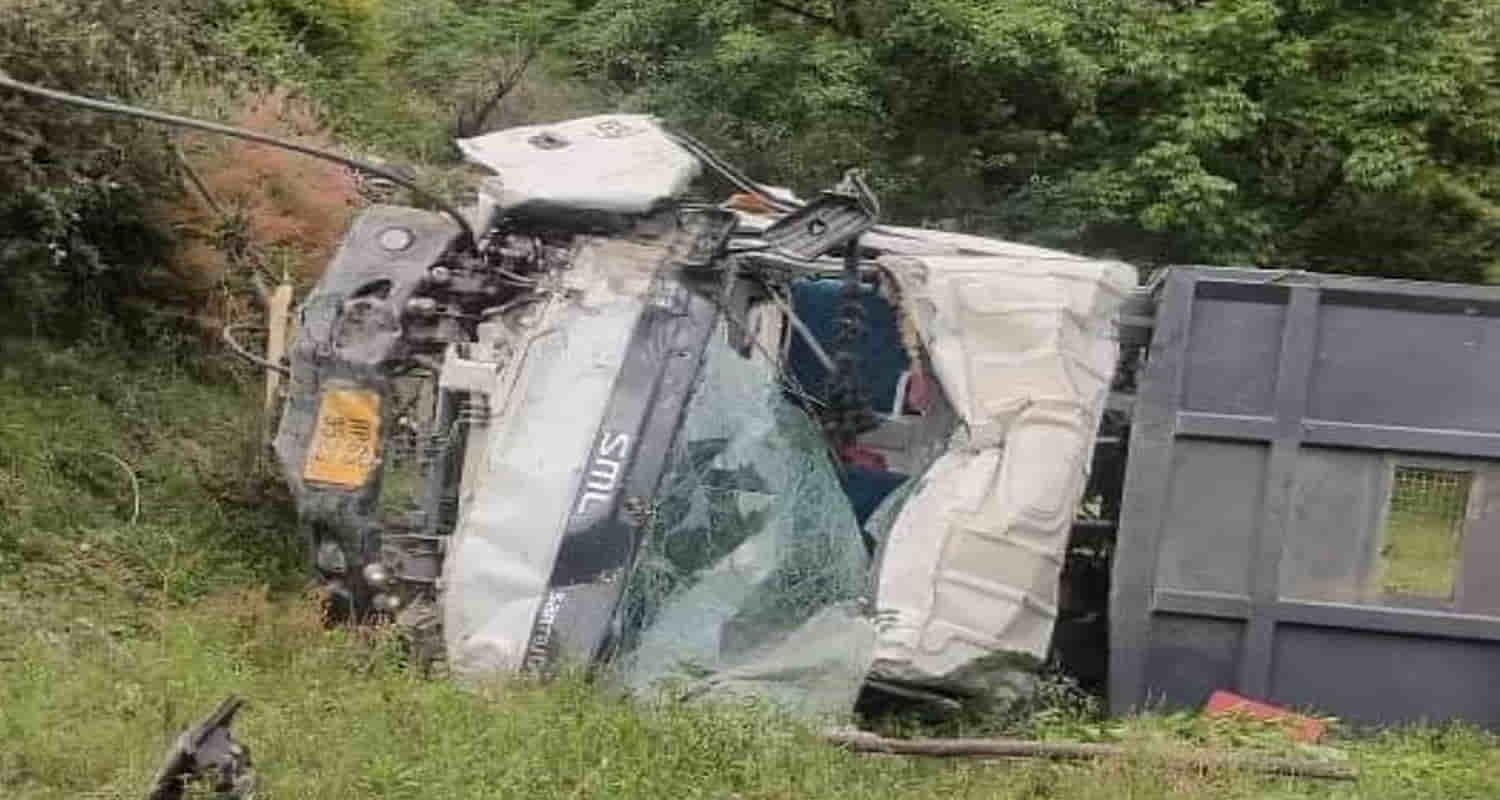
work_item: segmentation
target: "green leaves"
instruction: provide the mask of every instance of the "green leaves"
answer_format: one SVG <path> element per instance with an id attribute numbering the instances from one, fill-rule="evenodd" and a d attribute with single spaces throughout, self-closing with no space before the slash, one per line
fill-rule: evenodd
<path id="1" fill-rule="evenodd" d="M 773 4 L 748 0 L 600 0 L 572 43 L 593 59 L 606 54 L 612 81 L 646 106 L 685 122 L 767 177 L 813 191 L 837 173 L 824 162 L 864 157 L 892 212 L 910 221 L 950 216 L 969 228 L 1153 262 L 1179 260 L 1470 278 L 1500 257 L 1493 229 L 1500 157 L 1500 0 L 1422 0 L 1412 3 L 1353 3 L 1340 0 L 1233 0 L 1175 4 L 1121 0 L 869 0 Z M 1391 214 L 1434 213 L 1437 195 L 1426 175 L 1441 176 L 1442 196 L 1465 196 L 1465 212 L 1422 233 L 1402 223 L 1403 237 L 1390 237 Z M 857 26 L 826 25 L 773 6 L 789 4 L 822 18 L 857 17 Z"/>
<path id="2" fill-rule="evenodd" d="M 151 213 L 150 203 L 177 191 L 170 153 L 159 130 L 6 92 L 0 94 L 0 306 L 9 311 L 0 322 L 0 329 L 77 333 L 97 312 L 112 308 L 142 288 L 150 262 L 164 251 L 164 230 Z M 189 64 L 212 65 L 203 36 L 179 14 L 192 0 L 7 0 L 0 15 L 0 67 L 17 78 L 67 90 L 137 102 L 152 95 L 169 75 Z"/>
<path id="3" fill-rule="evenodd" d="M 1410 183 L 1417 171 L 1426 161 L 1426 143 L 1408 132 L 1376 129 L 1356 132 L 1352 148 L 1343 163 L 1344 176 L 1350 185 L 1360 189 L 1380 192 L 1396 190 Z"/>

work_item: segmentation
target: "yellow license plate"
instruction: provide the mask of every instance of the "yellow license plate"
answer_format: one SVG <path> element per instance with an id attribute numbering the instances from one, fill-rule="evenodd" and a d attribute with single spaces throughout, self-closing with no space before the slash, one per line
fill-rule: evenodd
<path id="1" fill-rule="evenodd" d="M 321 396 L 316 425 L 305 462 L 303 476 L 306 481 L 358 489 L 366 483 L 375 464 L 378 450 L 380 396 L 374 392 L 357 389 L 326 389 Z"/>

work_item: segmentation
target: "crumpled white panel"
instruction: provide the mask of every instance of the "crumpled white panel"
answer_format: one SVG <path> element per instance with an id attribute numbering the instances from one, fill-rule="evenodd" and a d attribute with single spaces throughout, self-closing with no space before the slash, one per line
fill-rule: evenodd
<path id="1" fill-rule="evenodd" d="M 498 173 L 499 181 L 486 181 L 481 189 L 504 209 L 535 203 L 551 207 L 625 214 L 642 214 L 683 193 L 701 169 L 698 160 L 665 134 L 653 116 L 616 114 L 587 117 L 552 124 L 511 128 L 456 142 L 468 160 Z"/>
<path id="2" fill-rule="evenodd" d="M 967 429 L 952 449 L 934 464 L 901 509 L 885 541 L 876 591 L 882 626 L 875 653 L 874 677 L 980 691 L 991 682 L 980 675 L 1007 654 L 1042 659 L 1047 652 L 1056 616 L 1058 582 L 1074 512 L 1084 490 L 1090 454 L 1117 358 L 1116 315 L 1137 279 L 1131 266 L 995 242 L 988 255 L 889 256 L 881 260 L 900 285 L 902 301 L 928 348 L 936 375 Z M 905 252 L 919 252 L 923 246 L 915 240 Z"/>
<path id="3" fill-rule="evenodd" d="M 445 564 L 444 633 L 450 663 L 457 673 L 470 676 L 519 670 L 550 580 L 571 505 L 592 440 L 609 397 L 642 303 L 624 302 L 606 307 L 602 312 L 586 313 L 575 307 L 562 310 L 544 332 L 529 341 L 519 356 L 523 361 L 512 375 L 498 375 L 492 401 L 494 429 L 488 433 L 484 458 L 463 488 L 462 511 Z"/>
<path id="4" fill-rule="evenodd" d="M 562 273 L 562 291 L 540 304 L 535 316 L 510 341 L 502 369 L 494 372 L 489 394 L 490 425 L 470 428 L 459 518 L 444 565 L 443 628 L 448 658 L 456 673 L 470 678 L 520 669 L 534 624 L 544 601 L 567 520 L 592 444 L 622 365 L 654 271 L 666 256 L 666 246 L 590 237 L 580 240 L 570 269 Z"/>

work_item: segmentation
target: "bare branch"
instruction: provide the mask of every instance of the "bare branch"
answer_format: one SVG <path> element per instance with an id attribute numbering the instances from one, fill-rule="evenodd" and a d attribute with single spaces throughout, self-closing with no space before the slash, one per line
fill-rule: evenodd
<path id="1" fill-rule="evenodd" d="M 770 5 L 776 8 L 799 16 L 825 26 L 838 30 L 839 26 L 835 19 L 826 17 L 784 0 L 764 0 Z"/>
<path id="2" fill-rule="evenodd" d="M 1133 752 L 1122 745 L 1060 741 L 1034 741 L 1010 739 L 893 739 L 862 731 L 825 731 L 825 741 L 856 752 L 892 755 L 913 755 L 947 757 L 1006 758 L 1042 758 L 1060 760 L 1088 760 L 1129 757 Z M 1296 777 L 1336 780 L 1355 780 L 1358 773 L 1344 764 L 1251 754 L 1191 749 L 1144 755 L 1158 758 L 1168 763 L 1198 769 L 1227 769 Z"/>
<path id="3" fill-rule="evenodd" d="M 515 66 L 498 77 L 493 90 L 484 102 L 472 112 L 461 110 L 454 124 L 456 138 L 465 138 L 482 132 L 483 125 L 503 100 L 507 96 L 519 85 L 529 67 L 541 50 L 540 42 L 532 41 L 522 54 Z"/>
<path id="4" fill-rule="evenodd" d="M 169 144 L 180 166 L 186 176 L 205 202 L 214 213 L 222 218 L 225 214 L 224 209 L 211 193 L 178 145 L 174 143 Z"/>

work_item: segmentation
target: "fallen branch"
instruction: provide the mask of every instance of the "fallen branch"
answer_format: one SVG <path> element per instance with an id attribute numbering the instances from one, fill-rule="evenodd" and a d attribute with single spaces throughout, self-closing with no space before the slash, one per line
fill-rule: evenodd
<path id="1" fill-rule="evenodd" d="M 1041 758 L 1061 760 L 1089 760 L 1123 758 L 1138 752 L 1119 745 L 1093 743 L 1037 741 L 1010 739 L 893 739 L 862 731 L 829 731 L 823 735 L 827 741 L 855 752 L 900 755 L 994 758 Z M 1334 780 L 1354 780 L 1358 774 L 1349 767 L 1323 762 L 1240 753 L 1224 753 L 1195 749 L 1173 752 L 1152 752 L 1145 756 L 1176 766 L 1203 769 L 1226 769 L 1285 776 Z"/>

